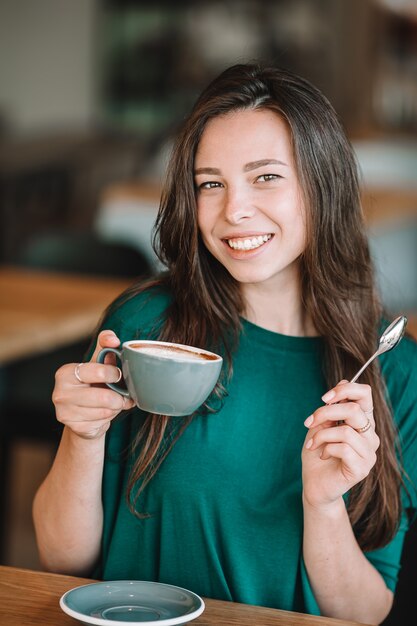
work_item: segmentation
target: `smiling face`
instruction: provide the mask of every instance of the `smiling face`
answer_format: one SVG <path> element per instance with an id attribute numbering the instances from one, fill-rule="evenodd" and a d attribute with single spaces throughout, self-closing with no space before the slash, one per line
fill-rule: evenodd
<path id="1" fill-rule="evenodd" d="M 302 195 L 294 162 L 290 134 L 286 123 L 275 113 L 269 110 L 254 110 L 232 111 L 209 121 L 203 133 L 195 158 L 195 181 L 197 193 L 198 224 L 203 242 L 211 253 L 242 286 L 259 285 L 273 289 L 291 289 L 299 284 L 299 258 L 305 248 L 305 227 Z"/>

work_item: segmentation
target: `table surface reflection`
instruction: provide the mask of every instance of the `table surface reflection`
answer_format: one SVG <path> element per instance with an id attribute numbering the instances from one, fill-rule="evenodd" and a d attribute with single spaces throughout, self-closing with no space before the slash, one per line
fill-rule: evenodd
<path id="1" fill-rule="evenodd" d="M 40 625 L 45 626 L 75 626 L 78 622 L 60 610 L 59 601 L 62 594 L 75 587 L 93 582 L 89 579 L 58 575 L 4 566 L 0 566 L 0 624 L 10 626 Z M 339 620 L 235 603 L 205 599 L 206 608 L 202 615 L 189 624 L 197 626 L 355 626 L 355 622 Z"/>

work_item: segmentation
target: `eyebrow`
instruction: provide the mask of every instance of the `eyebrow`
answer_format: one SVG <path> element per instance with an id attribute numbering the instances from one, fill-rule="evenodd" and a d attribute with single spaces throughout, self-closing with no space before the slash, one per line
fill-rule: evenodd
<path id="1" fill-rule="evenodd" d="M 251 171 L 258 168 L 269 165 L 274 164 L 278 165 L 287 166 L 287 164 L 282 161 L 275 159 L 263 159 L 247 163 L 243 168 L 245 172 Z M 221 175 L 221 171 L 217 168 L 209 167 L 204 167 L 200 168 L 197 168 L 194 173 L 195 175 L 204 174 L 217 175 Z"/>
<path id="2" fill-rule="evenodd" d="M 194 174 L 196 175 L 203 174 L 220 175 L 221 173 L 219 169 L 210 167 L 205 167 L 201 168 L 195 169 Z"/>
<path id="3" fill-rule="evenodd" d="M 279 160 L 275 159 L 263 159 L 256 161 L 247 163 L 244 167 L 245 172 L 253 170 L 264 166 L 273 164 L 287 166 L 287 164 Z"/>

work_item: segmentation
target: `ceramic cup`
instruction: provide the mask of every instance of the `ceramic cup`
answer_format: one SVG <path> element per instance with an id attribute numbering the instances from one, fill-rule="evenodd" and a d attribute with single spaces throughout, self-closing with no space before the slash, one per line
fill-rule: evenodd
<path id="1" fill-rule="evenodd" d="M 132 340 L 123 343 L 121 349 L 107 348 L 101 349 L 96 361 L 103 364 L 106 354 L 113 353 L 120 360 L 124 379 L 127 389 L 115 383 L 107 384 L 108 387 L 125 396 L 133 399 L 139 408 L 147 412 L 172 416 L 182 416 L 189 415 L 202 405 L 213 389 L 219 377 L 223 360 L 220 356 L 211 352 L 191 346 L 167 342 L 144 340 Z"/>

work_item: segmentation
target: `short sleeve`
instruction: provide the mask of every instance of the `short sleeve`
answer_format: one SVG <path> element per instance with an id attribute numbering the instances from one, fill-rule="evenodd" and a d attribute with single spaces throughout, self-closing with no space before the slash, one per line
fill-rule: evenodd
<path id="1" fill-rule="evenodd" d="M 161 328 L 170 299 L 166 291 L 158 287 L 154 287 L 150 289 L 144 290 L 126 299 L 123 296 L 112 303 L 100 323 L 91 346 L 86 360 L 89 360 L 94 351 L 96 338 L 99 332 L 109 329 L 114 331 L 122 343 L 126 341 L 141 338 L 156 339 Z"/>
<path id="2" fill-rule="evenodd" d="M 395 592 L 397 582 L 400 569 L 400 562 L 405 536 L 409 526 L 408 518 L 405 510 L 402 515 L 397 533 L 391 541 L 385 546 L 371 552 L 365 553 L 366 558 L 371 562 L 384 579 L 387 586 L 391 591 Z"/>

